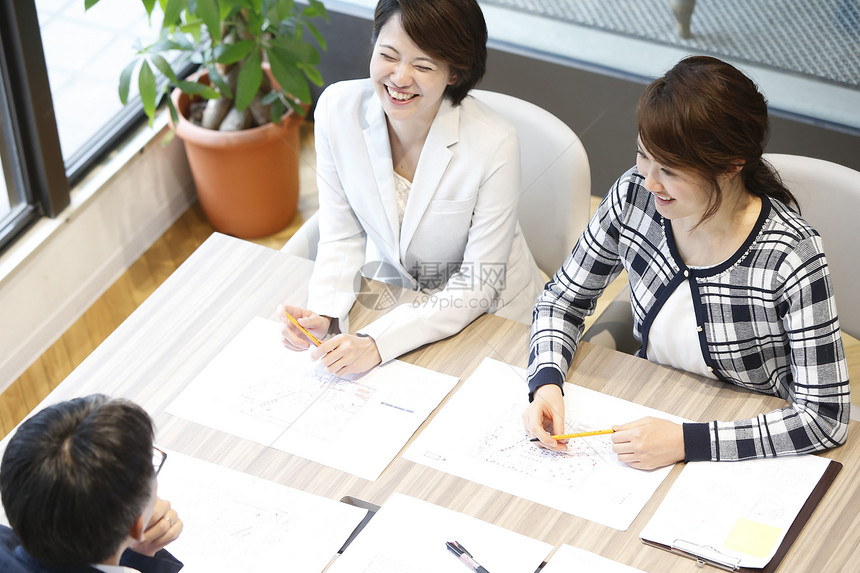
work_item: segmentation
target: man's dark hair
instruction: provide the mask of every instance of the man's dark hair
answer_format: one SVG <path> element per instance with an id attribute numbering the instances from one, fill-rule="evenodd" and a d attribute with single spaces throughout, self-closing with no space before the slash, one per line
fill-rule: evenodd
<path id="1" fill-rule="evenodd" d="M 54 566 L 79 566 L 104 562 L 117 551 L 135 521 L 143 512 L 153 493 L 153 429 L 151 419 L 143 409 L 131 402 L 99 395 L 91 395 L 47 407 L 23 423 L 8 443 L 0 467 L 0 496 L 11 526 L 25 550 L 38 560 Z"/>

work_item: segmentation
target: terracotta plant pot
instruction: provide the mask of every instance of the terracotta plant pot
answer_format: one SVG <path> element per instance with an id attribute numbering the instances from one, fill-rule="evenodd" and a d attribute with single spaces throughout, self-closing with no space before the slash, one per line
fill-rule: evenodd
<path id="1" fill-rule="evenodd" d="M 187 120 L 190 100 L 188 95 L 176 89 L 171 96 L 180 116 L 178 125 L 174 126 L 178 137 L 183 141 L 200 203 L 207 218 L 216 231 L 242 238 L 254 238 L 272 234 L 286 227 L 294 216 L 298 202 L 299 126 L 303 118 L 294 112 L 287 113 L 278 125 L 272 124 L 235 132 L 224 132 L 202 128 Z M 209 83 L 205 70 L 198 81 Z"/>

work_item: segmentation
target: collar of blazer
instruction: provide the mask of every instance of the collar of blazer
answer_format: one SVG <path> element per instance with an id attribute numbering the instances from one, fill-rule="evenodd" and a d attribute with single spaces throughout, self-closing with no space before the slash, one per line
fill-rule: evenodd
<path id="1" fill-rule="evenodd" d="M 452 105 L 447 98 L 443 100 L 431 127 L 420 156 L 401 228 L 399 221 L 394 186 L 393 163 L 385 115 L 378 97 L 374 94 L 372 104 L 368 106 L 366 115 L 367 127 L 363 132 L 377 183 L 377 190 L 394 239 L 394 244 L 399 244 L 398 260 L 402 260 L 429 204 L 436 192 L 453 155 L 449 147 L 457 143 L 459 136 L 460 107 Z"/>

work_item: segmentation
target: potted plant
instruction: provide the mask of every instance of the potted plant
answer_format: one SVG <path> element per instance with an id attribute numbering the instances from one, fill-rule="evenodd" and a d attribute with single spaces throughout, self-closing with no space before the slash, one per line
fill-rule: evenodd
<path id="1" fill-rule="evenodd" d="M 323 50 L 327 43 L 311 20 L 329 18 L 321 0 L 307 0 L 303 5 L 291 0 L 141 0 L 150 19 L 156 9 L 164 16 L 160 36 L 156 42 L 139 50 L 135 59 L 121 72 L 119 87 L 120 100 L 126 104 L 134 76 L 150 125 L 162 97 L 172 88 L 172 97 L 166 99 L 175 132 L 184 142 L 200 203 L 211 224 L 218 231 L 245 238 L 267 235 L 284 228 L 294 216 L 298 199 L 298 175 L 299 125 L 311 102 L 309 82 L 322 86 L 322 78 L 318 70 L 319 52 L 308 40 L 312 36 Z M 179 77 L 170 61 L 185 53 L 200 67 L 189 79 Z M 156 74 L 166 76 L 168 84 L 159 91 Z M 101 0 L 85 0 L 87 10 Z"/>

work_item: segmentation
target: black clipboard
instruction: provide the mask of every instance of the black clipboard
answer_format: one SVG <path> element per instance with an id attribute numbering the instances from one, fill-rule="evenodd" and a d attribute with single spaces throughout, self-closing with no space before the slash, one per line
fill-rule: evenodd
<path id="1" fill-rule="evenodd" d="M 776 571 L 790 548 L 834 481 L 843 466 L 840 462 L 830 460 L 827 468 L 793 521 L 775 554 L 764 568 L 739 567 L 739 560 L 726 555 L 713 548 L 697 546 L 679 539 L 672 546 L 640 538 L 644 544 L 655 547 L 695 560 L 699 566 L 708 565 L 727 571 L 736 571 L 746 573 L 772 573 Z"/>
<path id="2" fill-rule="evenodd" d="M 340 501 L 349 505 L 352 505 L 367 510 L 365 517 L 362 520 L 356 527 L 340 549 L 337 551 L 338 555 L 342 554 L 348 546 L 363 529 L 381 507 L 377 505 L 351 496 L 343 496 Z"/>

